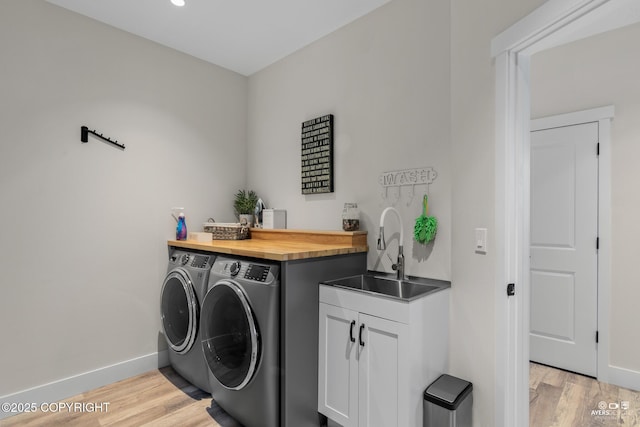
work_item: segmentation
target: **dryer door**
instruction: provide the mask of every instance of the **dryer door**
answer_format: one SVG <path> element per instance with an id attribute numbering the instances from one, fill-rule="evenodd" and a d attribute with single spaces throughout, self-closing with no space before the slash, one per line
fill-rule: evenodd
<path id="1" fill-rule="evenodd" d="M 201 324 L 202 344 L 205 358 L 211 372 L 221 385 L 229 389 L 238 390 L 246 386 L 252 378 L 258 364 L 260 343 L 259 334 L 252 309 L 246 296 L 240 285 L 235 282 L 227 280 L 220 280 L 211 287 L 204 300 L 202 311 Z"/>
<path id="2" fill-rule="evenodd" d="M 193 345 L 197 334 L 198 322 L 198 304 L 193 285 L 187 272 L 180 268 L 178 268 L 169 272 L 164 281 L 161 296 L 161 314 L 163 329 L 166 339 L 170 347 L 179 354 L 183 354 L 189 351 Z"/>

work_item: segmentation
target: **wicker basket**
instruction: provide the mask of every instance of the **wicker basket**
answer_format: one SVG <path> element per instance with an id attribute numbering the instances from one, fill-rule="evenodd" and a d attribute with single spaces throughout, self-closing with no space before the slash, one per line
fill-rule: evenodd
<path id="1" fill-rule="evenodd" d="M 204 231 L 207 232 L 212 233 L 212 240 L 241 240 L 249 238 L 249 226 L 238 223 L 224 223 L 206 222 L 204 225 Z"/>

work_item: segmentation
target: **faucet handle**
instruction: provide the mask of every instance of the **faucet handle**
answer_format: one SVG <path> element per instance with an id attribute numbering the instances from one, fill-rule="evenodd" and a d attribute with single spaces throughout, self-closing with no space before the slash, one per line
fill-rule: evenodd
<path id="1" fill-rule="evenodd" d="M 386 248 L 385 238 L 384 233 L 384 228 L 382 225 L 379 230 L 379 234 L 377 242 L 377 249 L 380 250 L 385 250 Z"/>

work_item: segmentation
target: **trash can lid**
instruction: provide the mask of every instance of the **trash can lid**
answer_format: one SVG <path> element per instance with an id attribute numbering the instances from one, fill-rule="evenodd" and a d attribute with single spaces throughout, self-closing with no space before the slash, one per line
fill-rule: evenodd
<path id="1" fill-rule="evenodd" d="M 424 393 L 424 399 L 428 401 L 450 410 L 455 410 L 465 398 L 472 390 L 472 383 L 443 373 L 438 379 L 428 386 Z"/>

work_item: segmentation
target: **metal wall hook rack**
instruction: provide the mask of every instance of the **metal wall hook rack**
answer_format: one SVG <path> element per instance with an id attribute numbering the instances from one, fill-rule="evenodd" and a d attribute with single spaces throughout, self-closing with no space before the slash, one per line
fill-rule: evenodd
<path id="1" fill-rule="evenodd" d="M 431 167 L 422 167 L 413 169 L 399 170 L 384 172 L 379 176 L 378 180 L 383 189 L 382 197 L 386 202 L 389 197 L 389 189 L 394 188 L 397 192 L 397 196 L 392 203 L 394 205 L 398 202 L 402 195 L 402 187 L 409 187 L 407 206 L 411 204 L 414 198 L 416 185 L 426 185 L 428 190 L 429 185 L 434 182 L 438 175 L 436 170 Z"/>
<path id="2" fill-rule="evenodd" d="M 87 126 L 81 126 L 81 142 L 85 143 L 88 142 L 88 134 L 90 133 L 99 138 L 114 145 L 123 150 L 125 149 L 125 144 L 120 144 L 117 140 L 113 140 L 94 130 L 90 130 Z"/>

